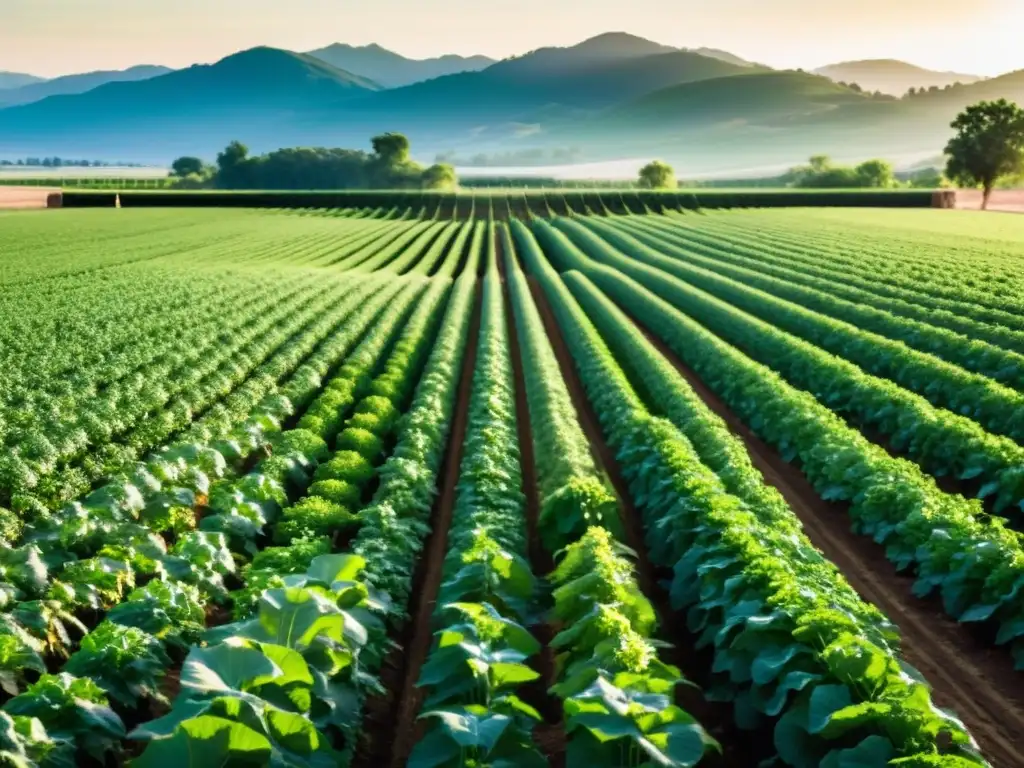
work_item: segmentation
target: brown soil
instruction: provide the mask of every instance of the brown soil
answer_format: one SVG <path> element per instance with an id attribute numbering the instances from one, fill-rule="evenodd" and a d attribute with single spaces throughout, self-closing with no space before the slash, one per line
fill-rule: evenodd
<path id="1" fill-rule="evenodd" d="M 213 628 L 231 623 L 233 619 L 230 607 L 226 605 L 210 602 L 205 609 L 206 618 L 205 625 L 208 628 Z"/>
<path id="2" fill-rule="evenodd" d="M 863 599 L 879 607 L 901 631 L 903 658 L 922 673 L 932 686 L 935 704 L 954 709 L 977 740 L 986 757 L 997 766 L 1024 766 L 1024 688 L 1008 653 L 979 641 L 970 630 L 944 614 L 940 604 L 913 596 L 911 578 L 896 571 L 881 548 L 870 539 L 853 533 L 849 528 L 848 505 L 823 501 L 796 466 L 790 465 L 756 435 L 655 335 L 640 327 L 650 341 L 661 351 L 706 403 L 745 444 L 755 467 L 763 473 L 765 481 L 777 488 L 800 519 L 810 540 L 838 568 Z"/>
<path id="3" fill-rule="evenodd" d="M 55 194 L 59 198 L 59 189 L 25 186 L 0 186 L 0 209 L 43 209 L 49 207 L 55 207 L 50 202 L 50 196 Z"/>
<path id="4" fill-rule="evenodd" d="M 1024 213 L 1024 190 L 994 190 L 991 195 L 987 211 L 994 212 L 1003 212 Z M 955 208 L 963 210 L 980 210 L 983 195 L 981 190 L 957 190 Z"/>
<path id="5" fill-rule="evenodd" d="M 502 281 L 515 387 L 516 414 L 523 492 L 525 497 L 529 552 L 533 572 L 542 579 L 554 569 L 553 557 L 542 544 L 538 529 L 540 501 L 533 441 L 525 384 L 525 377 L 513 308 L 506 280 L 504 241 L 495 233 L 497 260 Z M 560 768 L 565 765 L 565 735 L 562 705 L 558 698 L 548 693 L 549 688 L 557 683 L 556 655 L 550 644 L 558 631 L 557 627 L 549 623 L 542 623 L 530 627 L 532 633 L 542 645 L 542 651 L 534 666 L 542 677 L 524 692 L 524 698 L 540 712 L 545 721 L 534 730 L 534 740 L 551 765 Z"/>
<path id="6" fill-rule="evenodd" d="M 430 649 L 432 638 L 431 620 L 442 578 L 442 572 L 469 414 L 469 407 L 481 320 L 481 302 L 482 284 L 478 279 L 469 336 L 458 388 L 456 406 L 449 436 L 449 442 L 441 470 L 440 491 L 431 514 L 431 532 L 420 556 L 413 582 L 414 590 L 409 617 L 395 647 L 384 660 L 380 678 L 387 692 L 368 699 L 361 738 L 352 765 L 356 768 L 400 767 L 405 765 L 418 735 L 417 720 L 424 696 L 415 686 Z"/>
<path id="7" fill-rule="evenodd" d="M 693 650 L 694 638 L 686 628 L 684 618 L 672 611 L 667 596 L 657 581 L 672 574 L 659 574 L 647 558 L 641 517 L 633 504 L 613 452 L 604 440 L 598 420 L 573 365 L 572 358 L 543 290 L 534 278 L 529 278 L 532 291 L 575 407 L 579 421 L 587 436 L 596 459 L 606 472 L 620 501 L 620 510 L 627 545 L 637 553 L 637 579 L 642 591 L 651 601 L 661 621 L 663 636 L 673 642 L 673 647 L 663 652 L 663 660 L 679 667 L 687 679 L 705 688 L 711 681 L 712 657 L 710 651 L 698 652 Z M 754 731 L 739 731 L 734 724 L 731 705 L 708 702 L 699 691 L 689 686 L 677 688 L 677 702 L 694 716 L 723 746 L 723 755 L 716 760 L 710 756 L 701 764 L 710 766 L 753 766 L 775 753 L 770 727 Z"/>

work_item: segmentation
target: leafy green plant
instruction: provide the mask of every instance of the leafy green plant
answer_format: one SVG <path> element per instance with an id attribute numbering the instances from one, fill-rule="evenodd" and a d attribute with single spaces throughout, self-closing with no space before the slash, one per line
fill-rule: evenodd
<path id="1" fill-rule="evenodd" d="M 107 620 L 115 624 L 139 629 L 171 646 L 182 648 L 197 641 L 204 629 L 206 618 L 201 594 L 196 587 L 185 583 L 156 579 L 130 593 L 125 600 L 107 613 Z"/>
<path id="2" fill-rule="evenodd" d="M 719 745 L 691 715 L 672 703 L 671 695 L 640 690 L 631 691 L 617 686 L 614 682 L 598 677 L 592 686 L 565 701 L 566 726 L 569 737 L 567 759 L 573 765 L 655 765 L 687 767 L 697 765 L 707 752 L 720 750 Z M 628 680 L 627 674 L 619 678 Z"/>
<path id="3" fill-rule="evenodd" d="M 85 754 L 101 762 L 109 755 L 118 756 L 121 752 L 121 742 L 125 735 L 125 728 L 119 717 L 109 708 L 105 693 L 96 683 L 86 678 L 76 678 L 66 673 L 55 675 L 44 675 L 24 692 L 8 701 L 2 710 L 14 718 L 35 718 L 41 723 L 49 737 L 60 747 L 66 746 L 69 751 L 77 747 Z"/>
<path id="4" fill-rule="evenodd" d="M 318 467 L 315 476 L 316 481 L 329 480 L 338 480 L 360 485 L 372 478 L 373 474 L 373 467 L 370 461 L 355 450 L 339 450 L 329 461 Z"/>
<path id="5" fill-rule="evenodd" d="M 420 717 L 428 722 L 426 734 L 416 745 L 408 761 L 409 768 L 459 768 L 463 766 L 513 765 L 525 768 L 539 768 L 549 764 L 533 743 L 529 730 L 522 725 L 524 719 L 529 720 L 532 713 L 524 713 L 511 702 L 506 706 L 500 706 L 501 702 L 489 708 L 479 705 L 470 705 L 449 710 L 424 712 Z"/>
<path id="6" fill-rule="evenodd" d="M 309 490 L 309 495 L 319 497 L 348 508 L 358 506 L 361 496 L 361 489 L 357 486 L 342 480 L 322 480 L 314 483 Z"/>
<path id="7" fill-rule="evenodd" d="M 25 681 L 24 672 L 29 671 L 40 673 L 45 673 L 45 666 L 41 657 L 31 642 L 21 633 L 0 630 L 0 688 L 9 695 L 13 696 L 18 694 L 21 690 Z"/>
<path id="8" fill-rule="evenodd" d="M 527 281 L 515 257 L 515 246 L 505 225 L 500 225 L 499 232 L 504 244 L 506 273 L 522 355 L 523 371 L 540 493 L 540 526 L 546 547 L 553 552 L 582 536 L 589 526 L 601 526 L 613 532 L 620 531 L 617 501 L 591 455 L 590 446 L 577 419 L 576 413 L 542 320 L 531 295 Z"/>
<path id="9" fill-rule="evenodd" d="M 51 765 L 60 768 L 69 768 L 74 765 L 74 755 L 69 745 L 59 744 L 51 739 L 38 719 L 22 716 L 12 717 L 4 712 L 0 712 L 0 763 L 18 768 L 22 766 Z"/>
<path id="10" fill-rule="evenodd" d="M 344 430 L 339 437 L 337 445 L 340 450 L 352 450 L 372 462 L 380 455 L 383 449 L 383 442 L 376 434 L 365 429 L 351 427 Z"/>
<path id="11" fill-rule="evenodd" d="M 350 529 L 358 524 L 358 518 L 343 506 L 317 496 L 308 496 L 285 510 L 281 520 L 275 530 L 275 539 L 279 542 L 284 543 L 299 538 L 316 537 Z"/>
<path id="12" fill-rule="evenodd" d="M 442 607 L 442 612 L 456 614 L 435 634 L 436 644 L 423 668 L 417 685 L 430 691 L 423 705 L 429 709 L 465 704 L 480 704 L 490 709 L 493 701 L 511 694 L 516 688 L 540 676 L 523 662 L 540 652 L 540 645 L 524 627 L 504 617 L 492 605 L 485 603 L 449 603 Z"/>
<path id="13" fill-rule="evenodd" d="M 549 295 L 589 396 L 616 451 L 627 460 L 622 464 L 634 500 L 645 521 L 648 551 L 654 563 L 674 567 L 673 604 L 687 609 L 691 630 L 701 633 L 701 644 L 715 644 L 714 672 L 723 680 L 715 695 L 734 702 L 738 723 L 749 726 L 766 717 L 774 719 L 777 743 L 794 735 L 800 745 L 783 756 L 796 765 L 834 763 L 851 744 L 875 735 L 883 722 L 891 756 L 927 760 L 940 754 L 935 734 L 945 733 L 946 752 L 969 764 L 983 764 L 969 735 L 956 719 L 937 710 L 896 654 L 896 636 L 875 608 L 867 606 L 800 533 L 800 525 L 793 514 L 769 506 L 763 519 L 726 492 L 719 479 L 701 464 L 689 441 L 668 422 L 650 417 L 598 334 L 523 229 L 516 230 L 526 243 L 527 259 Z M 850 704 L 873 716 L 853 721 L 850 731 L 818 729 L 816 723 L 798 732 L 802 700 L 834 685 L 844 687 L 849 696 L 836 711 Z M 855 660 L 863 678 L 866 664 L 873 669 L 871 686 L 847 685 L 849 667 L 836 665 L 842 659 Z M 565 240 L 545 237 L 545 243 L 575 258 Z"/>
<path id="14" fill-rule="evenodd" d="M 83 638 L 79 649 L 69 658 L 63 668 L 67 674 L 90 679 L 106 692 L 111 699 L 129 708 L 136 708 L 144 697 L 158 702 L 163 698 L 158 689 L 159 681 L 171 663 L 159 640 L 138 628 L 123 626 L 108 620 L 103 622 Z"/>

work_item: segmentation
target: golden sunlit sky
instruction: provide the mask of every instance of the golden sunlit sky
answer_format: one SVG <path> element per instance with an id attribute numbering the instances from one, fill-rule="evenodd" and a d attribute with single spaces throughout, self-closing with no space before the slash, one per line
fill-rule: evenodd
<path id="1" fill-rule="evenodd" d="M 100 69 L 118 69 L 137 64 L 160 64 L 175 67 L 214 61 L 233 52 L 260 44 L 305 51 L 337 41 L 359 45 L 375 42 L 409 57 L 420 58 L 448 53 L 483 54 L 498 58 L 549 45 L 569 45 L 602 32 L 625 31 L 673 46 L 722 48 L 749 59 L 777 67 L 809 69 L 842 60 L 897 57 L 928 68 L 992 76 L 1024 67 L 1024 0 L 673 0 L 313 0 L 0 0 L 0 69 L 49 76 Z"/>

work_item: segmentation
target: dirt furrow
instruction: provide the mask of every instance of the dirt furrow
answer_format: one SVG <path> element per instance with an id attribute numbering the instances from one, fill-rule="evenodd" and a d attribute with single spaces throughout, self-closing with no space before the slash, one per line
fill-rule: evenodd
<path id="1" fill-rule="evenodd" d="M 408 618 L 394 647 L 382 664 L 381 679 L 386 693 L 368 699 L 360 743 L 352 764 L 354 768 L 401 767 L 405 765 L 419 733 L 416 720 L 420 713 L 423 697 L 416 684 L 432 643 L 432 618 L 440 585 L 468 421 L 470 399 L 481 321 L 482 284 L 478 279 L 468 340 L 458 386 L 456 403 L 445 457 L 442 464 L 440 490 L 430 517 L 431 532 L 421 553 L 413 581 L 413 595 Z"/>
<path id="2" fill-rule="evenodd" d="M 525 386 L 525 376 L 514 312 L 506 279 L 504 242 L 495 232 L 495 245 L 502 282 L 515 388 L 516 421 L 520 451 L 521 474 L 526 506 L 529 557 L 534 574 L 539 578 L 545 578 L 555 568 L 552 556 L 542 544 L 538 529 L 540 501 L 532 429 Z M 546 692 L 558 682 L 555 655 L 550 643 L 560 629 L 546 622 L 531 626 L 530 631 L 543 646 L 535 667 L 541 676 L 537 686 L 527 690 L 527 697 L 544 717 L 544 722 L 534 729 L 534 740 L 551 765 L 560 768 L 565 765 L 565 735 L 561 701 Z"/>
<path id="3" fill-rule="evenodd" d="M 863 599 L 877 606 L 900 628 L 902 656 L 930 682 L 936 704 L 955 710 L 976 739 L 985 755 L 997 766 L 1024 766 L 1024 678 L 1015 670 L 1009 653 L 984 642 L 944 613 L 937 599 L 919 599 L 912 594 L 913 579 L 896 571 L 878 544 L 851 531 L 847 504 L 823 501 L 797 467 L 787 463 L 752 431 L 661 340 L 637 322 L 638 327 L 708 405 L 744 443 L 755 467 L 764 475 L 765 481 L 777 488 L 800 519 L 809 539 L 839 569 Z"/>
<path id="4" fill-rule="evenodd" d="M 705 688 L 711 681 L 712 655 L 707 651 L 697 651 L 693 648 L 695 639 L 687 630 L 684 617 L 672 611 L 666 594 L 658 582 L 658 578 L 671 578 L 671 573 L 658 573 L 647 557 L 641 518 L 633 503 L 614 454 L 604 439 L 599 422 L 574 367 L 571 355 L 543 290 L 535 278 L 529 277 L 529 283 L 579 419 L 598 464 L 607 474 L 620 501 L 620 511 L 627 545 L 637 553 L 637 579 L 642 591 L 651 601 L 661 621 L 663 638 L 673 643 L 662 658 L 667 662 L 678 666 L 686 678 Z M 701 763 L 710 766 L 753 766 L 775 754 L 771 729 L 764 728 L 754 731 L 740 731 L 734 724 L 731 706 L 707 701 L 698 690 L 688 686 L 676 690 L 678 704 L 691 713 L 723 746 L 723 755 L 717 759 L 710 755 Z"/>

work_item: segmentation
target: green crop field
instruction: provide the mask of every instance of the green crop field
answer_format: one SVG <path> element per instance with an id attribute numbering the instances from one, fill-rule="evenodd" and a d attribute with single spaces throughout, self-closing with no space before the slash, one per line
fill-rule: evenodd
<path id="1" fill-rule="evenodd" d="M 343 209 L 101 208 L 0 214 L 0 763 L 13 766 L 536 767 L 778 766 L 838 768 L 1024 766 L 1024 217 L 938 210 L 788 208 L 607 215 L 532 215 L 497 196 L 441 205 L 380 197 L 380 207 Z"/>

